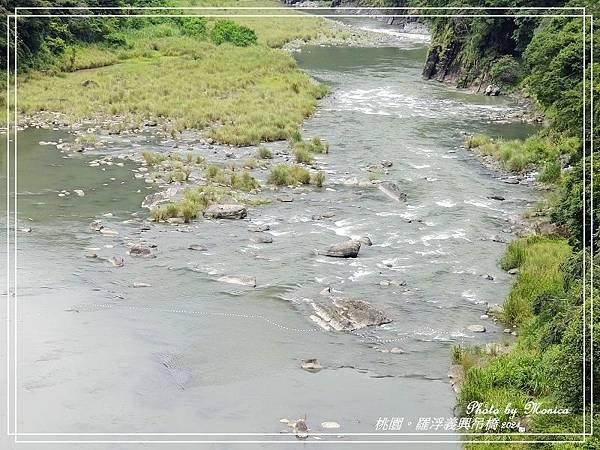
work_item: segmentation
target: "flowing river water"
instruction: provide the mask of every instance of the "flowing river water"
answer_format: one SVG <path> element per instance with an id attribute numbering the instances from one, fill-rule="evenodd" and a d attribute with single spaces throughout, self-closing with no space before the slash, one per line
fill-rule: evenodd
<path id="1" fill-rule="evenodd" d="M 140 204 L 149 187 L 130 171 L 138 165 L 126 159 L 122 165 L 90 167 L 88 161 L 109 154 L 172 150 L 172 142 L 151 136 L 107 137 L 106 148 L 69 156 L 42 142 L 74 139 L 65 130 L 28 129 L 18 134 L 18 229 L 30 227 L 32 232 L 18 232 L 17 427 L 21 433 L 276 433 L 272 436 L 238 436 L 234 439 L 295 439 L 280 420 L 305 417 L 312 433 L 333 433 L 309 438 L 344 442 L 362 437 L 343 433 L 375 433 L 378 417 L 405 417 L 401 432 L 413 432 L 420 417 L 452 417 L 455 398 L 447 377 L 453 345 L 508 340 L 502 326 L 481 318 L 488 303 L 502 303 L 512 279 L 497 266 L 506 245 L 490 239 L 494 235 L 510 240 L 508 220 L 537 198 L 531 187 L 505 183 L 461 147 L 469 133 L 522 138 L 535 130 L 529 125 L 498 120 L 515 106 L 510 98 L 475 95 L 420 79 L 427 43 L 421 38 L 397 35 L 388 46 L 373 48 L 305 47 L 295 55 L 301 68 L 332 88 L 315 115 L 304 124 L 304 136 L 321 136 L 330 143 L 331 154 L 317 156 L 317 163 L 327 174 L 326 188 L 295 193 L 293 203 L 278 202 L 251 209 L 247 221 L 198 221 L 179 227 L 130 221 L 148 216 Z M 367 300 L 393 319 L 393 323 L 354 334 L 321 331 L 309 318 L 310 304 L 327 285 L 340 296 Z M 394 163 L 380 178 L 393 181 L 408 195 L 406 203 L 395 202 L 376 189 L 354 183 L 368 179 L 367 167 L 385 159 Z M 363 246 L 357 259 L 332 259 L 317 255 L 315 250 L 348 237 L 370 236 L 373 246 Z M 236 287 L 215 280 L 220 273 L 257 276 L 257 288 Z M 127 243 L 156 244 L 154 259 L 127 258 Z M 248 224 L 270 224 L 271 244 L 252 243 Z M 92 249 L 102 257 L 125 256 L 124 268 L 83 256 Z M 103 236 L 88 227 L 94 218 L 120 233 L 116 236 Z M 324 369 L 312 374 L 299 368 L 302 360 L 317 357 Z M 213 153 L 190 140 L 179 146 L 204 155 Z M 87 195 L 58 197 L 58 191 L 81 188 Z M 357 18 L 358 25 L 385 28 L 380 22 Z M 486 326 L 485 334 L 466 330 L 472 323 Z M 322 429 L 323 421 L 339 422 L 341 429 Z M 191 243 L 203 244 L 205 252 L 187 250 Z M 148 288 L 133 288 L 134 281 L 153 285 Z M 256 149 L 238 149 L 240 159 Z M 270 148 L 285 150 L 285 143 L 273 143 Z M 399 283 L 381 287 L 382 279 Z M 365 435 L 362 439 L 379 439 L 381 435 Z"/>

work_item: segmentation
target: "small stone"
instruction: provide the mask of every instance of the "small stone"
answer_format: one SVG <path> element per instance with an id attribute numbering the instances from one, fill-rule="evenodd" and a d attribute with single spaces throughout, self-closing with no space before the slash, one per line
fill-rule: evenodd
<path id="1" fill-rule="evenodd" d="M 482 314 L 480 317 L 480 319 L 485 320 L 489 319 L 489 316 L 486 314 Z"/>
<path id="2" fill-rule="evenodd" d="M 293 427 L 297 438 L 303 440 L 308 438 L 308 428 L 305 421 L 306 420 L 300 419 L 294 423 L 294 427 Z"/>
<path id="3" fill-rule="evenodd" d="M 504 333 L 509 334 L 511 333 L 511 329 L 507 328 L 506 327 L 503 331 Z"/>
<path id="4" fill-rule="evenodd" d="M 258 243 L 271 243 L 273 242 L 273 238 L 269 235 L 265 233 L 257 233 L 252 239 L 253 242 Z"/>
<path id="5" fill-rule="evenodd" d="M 486 331 L 486 329 L 484 326 L 480 325 L 471 325 L 466 328 L 470 331 L 473 332 L 481 333 Z"/>
<path id="6" fill-rule="evenodd" d="M 322 368 L 322 367 L 318 360 L 313 358 L 314 359 L 311 359 L 303 360 L 301 364 L 301 368 L 307 371 L 312 373 L 316 373 L 323 369 Z"/>
<path id="7" fill-rule="evenodd" d="M 25 233 L 30 233 L 32 232 L 32 228 L 28 227 L 26 228 L 21 228 L 21 231 Z"/>
<path id="8" fill-rule="evenodd" d="M 174 225 L 184 224 L 185 222 L 186 221 L 182 218 L 178 217 L 167 218 L 167 222 Z"/>
<path id="9" fill-rule="evenodd" d="M 487 280 L 493 281 L 494 279 L 494 277 L 488 274 L 484 274 L 483 276 L 482 274 L 482 278 L 486 279 Z"/>
<path id="10" fill-rule="evenodd" d="M 77 195 L 81 197 L 85 196 L 85 194 L 83 190 L 79 189 L 74 189 L 74 191 Z"/>
<path id="11" fill-rule="evenodd" d="M 134 288 L 138 288 L 151 287 L 151 285 L 147 283 L 141 282 L 134 282 L 133 285 Z"/>
<path id="12" fill-rule="evenodd" d="M 255 224 L 253 224 L 248 227 L 249 231 L 256 232 L 263 232 L 268 231 L 270 230 L 270 226 L 267 224 L 263 224 L 259 225 Z"/>
<path id="13" fill-rule="evenodd" d="M 332 421 L 321 422 L 321 427 L 325 429 L 336 429 L 340 428 L 340 424 L 336 422 Z"/>
<path id="14" fill-rule="evenodd" d="M 87 253 L 86 252 L 85 257 L 91 259 L 95 259 L 99 256 L 95 253 Z"/>
<path id="15" fill-rule="evenodd" d="M 489 199 L 500 201 L 504 201 L 506 199 L 502 196 L 498 195 L 491 195 L 493 196 L 488 196 L 488 200 Z"/>
<path id="16" fill-rule="evenodd" d="M 123 267 L 124 265 L 124 259 L 121 257 L 112 257 L 110 261 L 111 261 L 112 265 L 116 267 Z"/>
<path id="17" fill-rule="evenodd" d="M 116 230 L 106 229 L 107 228 L 102 228 L 99 230 L 101 234 L 108 236 L 115 236 L 119 234 Z"/>
<path id="18" fill-rule="evenodd" d="M 277 200 L 281 202 L 293 202 L 294 199 L 292 195 L 288 194 L 282 194 L 278 196 L 277 195 Z"/>
<path id="19" fill-rule="evenodd" d="M 405 352 L 400 348 L 396 347 L 392 347 L 394 348 L 390 349 L 390 353 L 395 354 L 402 354 Z"/>
<path id="20" fill-rule="evenodd" d="M 372 246 L 372 242 L 370 238 L 368 236 L 364 236 L 359 239 L 361 243 L 366 245 L 368 246 Z"/>
<path id="21" fill-rule="evenodd" d="M 509 270 L 508 271 L 507 273 L 511 275 L 515 275 L 519 273 L 519 269 L 518 268 L 514 268 Z"/>
<path id="22" fill-rule="evenodd" d="M 206 247 L 201 244 L 190 244 L 188 247 L 189 250 L 200 251 L 206 251 Z"/>
<path id="23" fill-rule="evenodd" d="M 386 160 L 382 160 L 381 163 L 382 166 L 385 167 L 392 167 L 393 165 L 392 161 Z"/>

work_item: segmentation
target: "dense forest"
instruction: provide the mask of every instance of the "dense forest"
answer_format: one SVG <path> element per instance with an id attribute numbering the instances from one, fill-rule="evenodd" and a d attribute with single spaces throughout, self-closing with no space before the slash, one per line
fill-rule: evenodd
<path id="1" fill-rule="evenodd" d="M 583 19 L 574 17 L 538 17 L 474 18 L 428 18 L 432 40 L 423 73 L 426 78 L 452 83 L 455 87 L 479 90 L 489 84 L 497 85 L 502 91 L 528 99 L 532 107 L 550 123 L 536 136 L 509 147 L 485 138 L 471 142 L 473 147 L 484 147 L 489 154 L 496 155 L 516 172 L 531 164 L 539 167 L 541 180 L 555 192 L 537 211 L 555 225 L 553 233 L 519 239 L 511 244 L 501 264 L 504 269 L 520 269 L 520 274 L 505 304 L 500 319 L 518 330 L 517 342 L 508 353 L 487 356 L 476 349 L 457 348 L 453 357 L 464 367 L 464 380 L 458 403 L 462 415 L 467 404 L 473 400 L 522 405 L 533 399 L 548 407 L 568 407 L 572 412 L 568 420 L 542 416 L 528 420 L 528 432 L 578 433 L 586 425 L 589 430 L 589 416 L 582 422 L 582 409 L 591 410 L 591 357 L 600 358 L 600 321 L 595 313 L 593 349 L 590 344 L 590 294 L 594 291 L 595 310 L 599 312 L 600 273 L 598 269 L 600 202 L 598 190 L 590 191 L 591 173 L 600 174 L 600 101 L 594 104 L 592 130 L 589 114 L 584 124 L 583 109 L 590 111 L 591 87 L 597 100 L 600 93 L 600 64 L 591 65 L 589 55 L 600 61 L 600 38 L 592 49 L 588 19 L 584 43 Z M 74 70 L 74 44 L 99 43 L 111 48 L 128 45 L 122 30 L 143 26 L 140 21 L 123 18 L 73 20 L 68 18 L 41 19 L 19 20 L 19 69 L 57 72 Z M 360 5 L 417 7 L 422 6 L 485 6 L 520 7 L 588 7 L 588 12 L 596 15 L 593 26 L 600 29 L 600 7 L 596 0 L 575 1 L 549 0 L 361 0 Z M 10 12 L 17 3 L 21 6 L 170 6 L 169 0 L 105 0 L 66 0 L 62 1 L 10 0 L 6 8 Z M 208 37 L 215 42 L 226 40 L 241 45 L 251 45 L 257 39 L 251 29 L 224 24 L 223 29 Z M 171 19 L 185 34 L 202 34 L 207 32 L 202 20 Z M 600 364 L 594 366 L 594 406 L 600 406 Z M 0 30 L 0 61 L 6 66 L 6 29 Z M 600 448 L 600 439 L 593 437 L 586 448 Z M 586 374 L 582 365 L 584 344 L 586 348 Z M 584 310 L 587 314 L 587 323 L 583 322 Z M 585 393 L 582 384 L 583 377 L 586 381 Z M 584 44 L 587 54 L 584 67 Z M 585 327 L 586 343 L 581 332 Z"/>

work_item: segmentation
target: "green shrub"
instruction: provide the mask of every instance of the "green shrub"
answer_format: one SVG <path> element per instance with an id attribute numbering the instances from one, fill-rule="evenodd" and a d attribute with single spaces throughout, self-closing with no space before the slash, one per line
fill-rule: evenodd
<path id="1" fill-rule="evenodd" d="M 230 181 L 231 186 L 235 189 L 238 189 L 247 192 L 260 187 L 260 186 L 256 179 L 253 178 L 248 172 L 244 171 L 240 176 L 235 172 L 231 174 Z"/>
<path id="2" fill-rule="evenodd" d="M 257 157 L 260 159 L 272 159 L 273 157 L 273 155 L 271 151 L 267 148 L 263 146 L 262 146 L 258 148 L 257 153 Z"/>
<path id="3" fill-rule="evenodd" d="M 465 144 L 467 148 L 474 148 L 479 147 L 490 142 L 491 142 L 491 138 L 485 135 L 480 134 L 476 134 L 468 139 Z"/>
<path id="4" fill-rule="evenodd" d="M 178 18 L 178 24 L 182 33 L 182 34 L 196 38 L 204 38 L 206 35 L 207 27 L 207 23 L 206 19 L 202 17 L 194 18 L 188 17 L 183 18 Z"/>
<path id="5" fill-rule="evenodd" d="M 495 83 L 505 86 L 514 86 L 520 81 L 523 76 L 523 72 L 521 64 L 514 58 L 511 56 L 507 55 L 498 59 L 491 68 L 489 73 L 492 81 Z"/>
<path id="6" fill-rule="evenodd" d="M 268 183 L 281 186 L 300 184 L 309 184 L 311 179 L 310 174 L 306 169 L 300 166 L 288 166 L 281 164 L 272 167 L 268 177 Z"/>
<path id="7" fill-rule="evenodd" d="M 555 182 L 560 178 L 561 174 L 561 170 L 559 165 L 554 161 L 546 163 L 542 170 L 538 176 L 538 181 L 545 183 L 551 183 Z"/>
<path id="8" fill-rule="evenodd" d="M 314 137 L 310 142 L 311 146 L 311 151 L 318 153 L 325 153 L 325 154 L 329 152 L 329 145 L 318 137 Z"/>
<path id="9" fill-rule="evenodd" d="M 257 43 L 257 37 L 255 31 L 249 28 L 238 24 L 232 21 L 219 19 L 215 22 L 210 32 L 210 39 L 217 45 L 225 43 L 230 43 L 236 46 L 243 47 L 253 45 Z"/>
<path id="10" fill-rule="evenodd" d="M 280 164 L 281 165 L 276 165 L 271 168 L 268 178 L 268 183 L 273 184 L 277 186 L 282 186 L 291 184 L 289 177 L 289 170 L 287 166 Z"/>
<path id="11" fill-rule="evenodd" d="M 296 161 L 296 162 L 306 164 L 313 164 L 313 158 L 311 152 L 305 145 L 297 144 L 296 145 L 293 151 Z"/>
<path id="12" fill-rule="evenodd" d="M 163 161 L 167 159 L 165 155 L 158 153 L 144 151 L 146 152 L 142 152 L 142 156 L 147 164 L 150 166 L 153 166 L 159 164 Z"/>
<path id="13" fill-rule="evenodd" d="M 318 187 L 322 187 L 324 183 L 325 179 L 325 176 L 323 172 L 319 171 L 313 175 L 312 180 L 313 184 L 314 184 Z"/>
<path id="14" fill-rule="evenodd" d="M 303 141 L 301 134 L 298 130 L 296 130 L 292 132 L 290 136 L 290 141 L 292 144 L 297 143 L 299 143 Z"/>

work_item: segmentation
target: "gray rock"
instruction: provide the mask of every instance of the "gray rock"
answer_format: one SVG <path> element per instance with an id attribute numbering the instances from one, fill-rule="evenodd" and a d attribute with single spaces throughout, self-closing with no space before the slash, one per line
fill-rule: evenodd
<path id="1" fill-rule="evenodd" d="M 341 299 L 332 299 L 331 303 L 324 305 L 313 303 L 311 305 L 316 315 L 310 318 L 325 329 L 332 329 L 338 331 L 352 331 L 370 326 L 376 326 L 392 322 L 384 313 L 378 310 L 366 301 Z"/>
<path id="2" fill-rule="evenodd" d="M 165 202 L 169 202 L 173 200 L 177 194 L 179 190 L 177 187 L 170 187 L 164 191 L 157 192 L 147 195 L 142 202 L 142 208 L 152 209 L 158 205 Z"/>
<path id="3" fill-rule="evenodd" d="M 256 277 L 243 275 L 239 276 L 229 276 L 225 275 L 218 278 L 218 281 L 226 283 L 252 287 L 256 287 Z"/>
<path id="4" fill-rule="evenodd" d="M 292 195 L 288 194 L 282 194 L 278 196 L 277 195 L 277 200 L 281 202 L 293 202 L 294 199 Z"/>
<path id="5" fill-rule="evenodd" d="M 489 199 L 500 201 L 504 201 L 506 199 L 502 196 L 498 195 L 491 195 L 493 196 L 488 196 Z"/>
<path id="6" fill-rule="evenodd" d="M 487 315 L 492 317 L 496 317 L 501 316 L 504 312 L 504 310 L 502 306 L 498 304 L 488 304 L 488 306 L 486 312 Z"/>
<path id="7" fill-rule="evenodd" d="M 90 228 L 95 231 L 99 231 L 104 228 L 100 220 L 95 220 L 90 224 Z"/>
<path id="8" fill-rule="evenodd" d="M 487 280 L 493 281 L 494 279 L 493 275 L 485 274 L 481 276 L 483 278 Z"/>
<path id="9" fill-rule="evenodd" d="M 273 241 L 273 237 L 265 233 L 257 233 L 254 237 L 253 235 L 252 241 L 256 243 L 272 243 Z"/>
<path id="10" fill-rule="evenodd" d="M 381 163 L 382 166 L 385 167 L 392 167 L 393 165 L 393 163 L 391 161 L 387 160 L 382 160 Z"/>
<path id="11" fill-rule="evenodd" d="M 256 225 L 258 224 L 253 224 L 248 227 L 249 231 L 256 232 L 264 232 L 270 230 L 270 226 L 268 224 Z"/>
<path id="12" fill-rule="evenodd" d="M 403 193 L 396 184 L 388 181 L 384 181 L 378 185 L 378 189 L 380 190 L 389 197 L 394 200 L 400 202 L 406 201 L 407 197 L 406 193 Z"/>
<path id="13" fill-rule="evenodd" d="M 232 204 L 218 204 L 210 206 L 205 210 L 203 214 L 205 218 L 212 219 L 244 219 L 247 215 L 247 210 L 244 205 Z"/>
<path id="14" fill-rule="evenodd" d="M 190 244 L 188 247 L 189 250 L 200 251 L 206 251 L 206 247 L 201 244 Z"/>
<path id="15" fill-rule="evenodd" d="M 293 427 L 296 438 L 303 440 L 308 438 L 308 427 L 304 419 L 299 419 L 294 423 Z"/>
<path id="16" fill-rule="evenodd" d="M 323 369 L 322 368 L 322 367 L 318 360 L 313 358 L 314 359 L 311 359 L 303 360 L 301 364 L 301 368 L 307 371 L 312 373 L 316 373 Z"/>
<path id="17" fill-rule="evenodd" d="M 368 246 L 372 246 L 372 242 L 370 238 L 368 236 L 364 236 L 359 239 L 361 243 L 366 245 Z"/>
<path id="18" fill-rule="evenodd" d="M 124 265 L 124 259 L 121 257 L 115 256 L 110 259 L 111 262 L 114 267 L 123 267 Z"/>
<path id="19" fill-rule="evenodd" d="M 487 86 L 485 90 L 485 95 L 488 96 L 496 96 L 500 95 L 501 91 L 499 87 L 495 85 L 491 84 Z"/>
<path id="20" fill-rule="evenodd" d="M 142 257 L 151 257 L 152 253 L 150 249 L 146 247 L 145 247 L 141 244 L 136 244 L 131 247 L 128 252 L 129 256 Z"/>
<path id="21" fill-rule="evenodd" d="M 134 282 L 133 285 L 134 288 L 138 288 L 151 287 L 151 285 L 147 283 L 141 282 Z"/>
<path id="22" fill-rule="evenodd" d="M 350 257 L 354 258 L 358 255 L 361 245 L 361 241 L 352 240 L 348 240 L 343 242 L 331 245 L 319 251 L 319 254 L 324 256 L 333 257 L 349 258 Z"/>
<path id="23" fill-rule="evenodd" d="M 515 275 L 519 273 L 519 269 L 517 268 L 513 268 L 509 270 L 508 271 L 507 273 L 511 275 Z"/>
<path id="24" fill-rule="evenodd" d="M 469 325 L 467 328 L 468 330 L 472 332 L 476 332 L 481 333 L 486 331 L 486 329 L 483 325 L 479 325 L 475 324 L 476 325 Z"/>
<path id="25" fill-rule="evenodd" d="M 185 220 L 183 218 L 179 217 L 171 217 L 173 218 L 168 218 L 166 221 L 170 224 L 177 225 L 186 223 L 185 222 Z"/>

